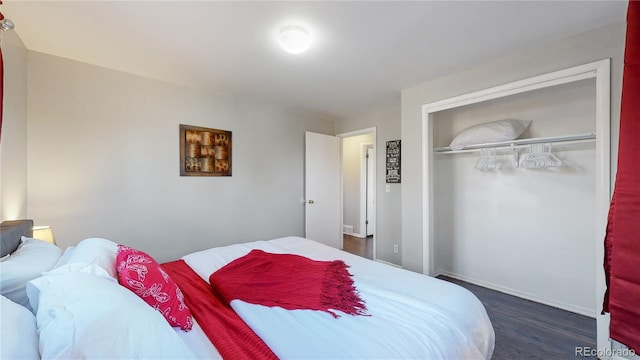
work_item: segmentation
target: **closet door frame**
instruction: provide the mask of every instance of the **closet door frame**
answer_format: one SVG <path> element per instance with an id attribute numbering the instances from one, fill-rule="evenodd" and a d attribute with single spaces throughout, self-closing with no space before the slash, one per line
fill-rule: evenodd
<path id="1" fill-rule="evenodd" d="M 435 113 L 447 110 L 513 95 L 588 79 L 595 79 L 596 94 L 595 98 L 596 138 L 596 164 L 595 195 L 596 221 L 593 242 L 596 249 L 596 257 L 594 261 L 594 278 L 596 282 L 596 293 L 594 299 L 597 309 L 601 308 L 606 287 L 603 265 L 604 253 L 604 239 L 611 196 L 610 131 L 610 58 L 594 62 L 478 91 L 423 105 L 422 110 L 422 187 L 423 199 L 423 274 L 434 276 L 434 243 L 435 239 L 434 204 L 434 158 L 433 119 Z M 602 315 L 594 314 L 597 320 L 597 342 L 599 350 L 604 351 L 612 348 L 609 336 L 609 315 Z"/>

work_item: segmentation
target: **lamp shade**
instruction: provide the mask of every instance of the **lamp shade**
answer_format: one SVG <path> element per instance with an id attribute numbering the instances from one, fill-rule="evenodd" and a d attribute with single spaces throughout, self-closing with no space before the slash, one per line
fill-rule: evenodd
<path id="1" fill-rule="evenodd" d="M 33 238 L 36 239 L 48 242 L 52 244 L 55 244 L 55 240 L 50 226 L 34 226 L 33 229 Z"/>

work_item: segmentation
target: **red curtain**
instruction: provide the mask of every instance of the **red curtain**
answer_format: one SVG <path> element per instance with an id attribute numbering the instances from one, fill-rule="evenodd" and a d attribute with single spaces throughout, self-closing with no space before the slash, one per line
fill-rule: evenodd
<path id="1" fill-rule="evenodd" d="M 4 85 L 4 69 L 3 71 L 4 66 L 3 62 L 2 51 L 0 47 L 0 140 L 1 142 L 2 134 L 2 127 L 3 109 L 3 105 Z"/>
<path id="2" fill-rule="evenodd" d="M 628 4 L 626 44 L 625 49 L 620 122 L 620 129 L 617 170 L 614 193 L 609 213 L 605 244 L 605 269 L 608 287 L 603 310 L 611 314 L 610 333 L 611 338 L 624 344 L 640 353 L 640 2 L 632 0 Z"/>
<path id="3" fill-rule="evenodd" d="M 2 53 L 1 46 L 0 49 L 0 140 L 1 142 L 2 134 L 2 127 L 3 109 L 3 105 L 4 85 L 4 72 L 3 68 L 4 68 Z M 0 20 L 4 20 L 4 15 L 0 12 Z M 2 5 L 2 1 L 0 1 L 0 5 Z"/>

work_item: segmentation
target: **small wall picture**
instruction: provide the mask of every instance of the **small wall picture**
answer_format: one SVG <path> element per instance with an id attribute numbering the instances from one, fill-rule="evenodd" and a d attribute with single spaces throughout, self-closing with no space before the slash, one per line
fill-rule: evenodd
<path id="1" fill-rule="evenodd" d="M 180 124 L 180 176 L 232 176 L 231 150 L 232 146 L 232 135 L 231 131 L 185 125 Z"/>
<path id="2" fill-rule="evenodd" d="M 391 141 L 386 141 L 386 183 L 401 183 L 401 140 L 395 140 Z"/>

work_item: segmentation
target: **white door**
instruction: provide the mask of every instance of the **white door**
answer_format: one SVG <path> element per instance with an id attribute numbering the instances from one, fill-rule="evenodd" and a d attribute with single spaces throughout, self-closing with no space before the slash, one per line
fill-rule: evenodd
<path id="1" fill-rule="evenodd" d="M 366 196 L 367 196 L 366 213 L 367 224 L 366 229 L 366 236 L 374 235 L 375 223 L 375 218 L 373 210 L 375 207 L 374 199 L 375 199 L 373 188 L 374 172 L 375 152 L 373 148 L 369 147 L 367 150 L 367 167 Z"/>
<path id="2" fill-rule="evenodd" d="M 341 158 L 340 138 L 306 131 L 305 138 L 305 233 L 306 238 L 318 241 L 327 245 L 340 249 L 342 245 L 341 220 Z"/>

